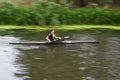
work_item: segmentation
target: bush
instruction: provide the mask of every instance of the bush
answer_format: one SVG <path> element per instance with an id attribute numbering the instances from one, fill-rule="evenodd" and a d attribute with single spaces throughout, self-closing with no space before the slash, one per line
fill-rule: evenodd
<path id="1" fill-rule="evenodd" d="M 75 9 L 71 9 L 67 7 L 63 7 L 60 5 L 53 2 L 45 2 L 46 1 L 42 2 L 34 3 L 30 6 L 28 7 L 21 7 L 14 5 L 10 3 L 0 3 L 0 24 L 5 25 L 13 24 L 14 25 L 59 25 L 64 24 L 62 25 L 73 24 L 103 24 L 120 25 L 119 20 L 120 22 L 120 11 L 115 10 L 111 10 L 107 8 L 100 8 L 95 4 L 93 4 L 93 3 L 84 8 Z"/>
<path id="2" fill-rule="evenodd" d="M 15 18 L 11 15 L 13 15 L 12 11 L 14 11 L 14 9 L 15 9 L 13 5 L 6 3 L 1 3 L 0 6 L 0 24 L 11 24 L 13 19 Z"/>
<path id="3" fill-rule="evenodd" d="M 100 8 L 94 5 L 95 6 L 88 6 L 85 8 L 79 9 L 75 12 L 77 12 L 76 16 L 77 15 L 76 19 L 80 22 L 77 23 L 86 24 L 106 24 L 111 25 L 109 24 L 113 25 L 116 24 L 120 24 L 118 20 L 120 20 L 120 16 L 119 18 L 120 14 L 120 11 L 111 10 L 104 8 Z"/>

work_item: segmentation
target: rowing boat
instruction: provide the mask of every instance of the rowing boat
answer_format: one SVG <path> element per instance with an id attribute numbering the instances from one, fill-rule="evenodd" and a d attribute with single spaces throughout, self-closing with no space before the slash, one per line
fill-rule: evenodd
<path id="1" fill-rule="evenodd" d="M 42 41 L 36 42 L 37 41 L 33 42 L 12 42 L 8 44 L 20 44 L 25 45 L 23 44 L 28 45 L 45 45 L 58 44 L 74 44 L 87 43 L 99 43 L 99 41 L 80 41 L 74 40 L 70 41 L 66 40 L 68 41 L 59 41 L 51 42 L 51 43 L 46 41 Z"/>

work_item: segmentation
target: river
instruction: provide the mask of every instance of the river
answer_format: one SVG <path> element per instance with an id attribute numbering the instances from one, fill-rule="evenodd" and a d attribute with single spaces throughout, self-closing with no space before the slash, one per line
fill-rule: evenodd
<path id="1" fill-rule="evenodd" d="M 97 44 L 88 43 L 80 44 L 75 44 L 55 45 L 13 45 L 9 44 L 9 42 L 28 41 L 26 42 L 33 41 L 37 41 L 44 40 L 45 36 L 47 35 L 48 31 L 30 30 L 21 29 L 17 30 L 18 29 L 9 30 L 11 29 L 5 30 L 0 30 L 0 70 L 1 75 L 0 76 L 0 80 L 120 80 L 120 31 L 103 29 L 99 29 L 97 30 L 93 29 L 89 30 L 67 31 L 56 31 L 56 34 L 62 36 L 62 37 L 69 36 L 69 40 L 97 40 L 101 43 Z"/>

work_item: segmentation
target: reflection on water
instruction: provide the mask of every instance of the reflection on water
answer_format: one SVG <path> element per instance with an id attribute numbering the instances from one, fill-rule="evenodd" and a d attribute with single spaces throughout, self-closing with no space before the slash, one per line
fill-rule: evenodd
<path id="1" fill-rule="evenodd" d="M 103 31 L 99 33 L 96 33 L 88 31 L 65 32 L 64 35 L 61 31 L 57 33 L 60 34 L 64 36 L 69 34 L 70 38 L 70 39 L 85 40 L 99 40 L 101 44 L 80 44 L 52 45 L 53 46 L 47 45 L 48 46 L 42 45 L 37 45 L 39 46 L 31 45 L 32 46 L 24 45 L 9 45 L 8 43 L 10 42 L 24 40 L 34 41 L 43 40 L 47 33 L 43 32 L 37 32 L 22 30 L 18 31 L 12 31 L 12 35 L 9 30 L 7 35 L 11 35 L 15 37 L 2 36 L 0 37 L 0 41 L 2 44 L 0 47 L 0 60 L 1 58 L 0 65 L 0 71 L 3 71 L 1 72 L 7 75 L 3 76 L 0 75 L 0 79 L 3 80 L 119 80 L 120 78 L 120 67 L 119 69 L 120 63 L 120 52 L 119 54 L 120 50 L 119 51 L 120 45 L 120 38 L 119 34 L 120 34 L 118 31 Z M 4 77 L 7 76 L 9 77 Z"/>
<path id="2" fill-rule="evenodd" d="M 16 57 L 16 55 L 20 52 L 18 51 L 8 44 L 9 41 L 16 41 L 16 39 L 12 37 L 8 36 L 5 37 L 1 36 L 0 37 L 0 74 L 1 72 L 0 76 L 0 80 L 15 80 L 18 78 L 14 76 L 14 74 L 17 70 L 14 66 L 14 61 Z"/>

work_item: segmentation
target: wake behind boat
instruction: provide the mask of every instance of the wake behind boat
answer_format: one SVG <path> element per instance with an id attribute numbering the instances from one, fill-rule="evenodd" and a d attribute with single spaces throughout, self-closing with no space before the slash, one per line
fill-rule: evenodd
<path id="1" fill-rule="evenodd" d="M 47 41 L 41 41 L 27 42 L 12 42 L 8 44 L 15 44 L 28 45 L 45 45 L 58 44 L 74 44 L 87 43 L 99 43 L 99 41 L 94 41 L 96 40 L 90 41 L 85 41 L 71 40 L 67 40 L 63 41 L 59 41 L 51 42 L 51 43 Z"/>

